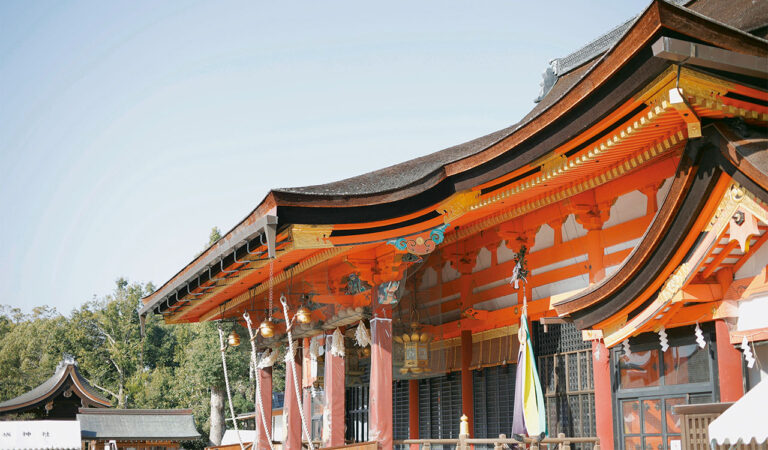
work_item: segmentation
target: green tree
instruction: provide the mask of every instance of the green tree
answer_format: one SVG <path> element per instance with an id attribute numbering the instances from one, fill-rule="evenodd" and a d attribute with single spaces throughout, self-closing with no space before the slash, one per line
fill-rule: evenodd
<path id="1" fill-rule="evenodd" d="M 127 385 L 130 378 L 139 371 L 144 371 L 144 343 L 141 338 L 138 311 L 140 300 L 148 290 L 146 285 L 135 283 L 130 284 L 125 278 L 119 278 L 112 294 L 86 303 L 79 309 L 74 311 L 70 323 L 69 337 L 70 345 L 93 385 L 105 392 L 115 400 L 118 408 L 128 407 Z"/>

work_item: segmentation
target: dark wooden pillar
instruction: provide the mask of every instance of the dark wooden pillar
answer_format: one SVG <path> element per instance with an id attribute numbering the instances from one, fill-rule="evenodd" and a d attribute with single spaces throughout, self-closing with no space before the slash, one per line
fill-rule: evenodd
<path id="1" fill-rule="evenodd" d="M 415 379 L 411 379 L 409 382 L 409 439 L 419 439 L 419 380 Z M 411 444 L 411 450 L 419 450 L 419 444 Z"/>
<path id="2" fill-rule="evenodd" d="M 468 417 L 469 433 L 470 437 L 473 437 L 474 426 L 473 393 L 473 386 L 472 373 L 470 369 L 472 358 L 472 334 L 471 330 L 462 330 L 461 335 L 461 360 L 462 404 L 462 413 Z"/>

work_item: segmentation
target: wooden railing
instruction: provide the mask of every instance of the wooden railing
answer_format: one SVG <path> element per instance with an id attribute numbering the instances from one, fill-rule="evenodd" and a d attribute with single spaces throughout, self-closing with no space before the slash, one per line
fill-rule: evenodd
<path id="1" fill-rule="evenodd" d="M 540 440 L 532 438 L 524 437 L 520 440 L 513 438 L 509 438 L 502 433 L 498 438 L 469 438 L 468 431 L 468 422 L 466 416 L 462 416 L 461 420 L 459 437 L 456 439 L 412 439 L 398 440 L 394 441 L 394 445 L 419 445 L 421 450 L 430 450 L 432 445 L 455 445 L 457 450 L 469 450 L 472 445 L 493 445 L 495 450 L 501 450 L 510 449 L 512 445 L 525 445 L 529 446 L 529 450 L 538 450 L 544 446 L 549 450 L 571 450 L 571 444 L 582 443 L 590 443 L 594 444 L 594 450 L 599 450 L 599 438 L 595 437 L 567 437 L 561 433 L 556 437 L 546 437 Z"/>

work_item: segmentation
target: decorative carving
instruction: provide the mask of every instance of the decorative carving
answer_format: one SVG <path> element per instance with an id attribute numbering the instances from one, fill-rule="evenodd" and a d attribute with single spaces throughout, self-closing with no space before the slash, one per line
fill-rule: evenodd
<path id="1" fill-rule="evenodd" d="M 333 244 L 329 240 L 333 227 L 328 225 L 305 225 L 297 224 L 292 226 L 291 233 L 294 246 L 298 249 L 303 249 L 326 248 L 333 247 Z"/>
<path id="2" fill-rule="evenodd" d="M 366 291 L 370 289 L 371 285 L 365 281 L 361 279 L 359 273 L 351 273 L 342 279 L 342 283 L 346 285 L 345 289 L 346 295 L 355 295 Z"/>
<path id="3" fill-rule="evenodd" d="M 383 305 L 396 304 L 399 300 L 399 293 L 401 281 L 397 280 L 396 280 L 383 283 L 378 286 L 378 304 Z"/>
<path id="4" fill-rule="evenodd" d="M 749 243 L 751 236 L 756 236 L 760 235 L 758 227 L 757 220 L 754 215 L 740 208 L 738 208 L 729 223 L 729 235 L 731 241 L 735 240 L 738 242 L 742 252 L 746 253 L 749 249 Z"/>
<path id="5" fill-rule="evenodd" d="M 387 244 L 392 245 L 399 250 L 404 251 L 416 255 L 425 255 L 430 253 L 435 250 L 436 246 L 443 242 L 444 238 L 444 232 L 450 224 L 446 223 L 430 231 L 428 237 L 422 236 L 421 235 L 414 238 L 400 238 L 387 241 Z"/>
<path id="6" fill-rule="evenodd" d="M 691 269 L 688 263 L 684 263 L 679 266 L 667 280 L 658 295 L 656 301 L 658 304 L 667 303 L 682 289 L 689 274 Z"/>

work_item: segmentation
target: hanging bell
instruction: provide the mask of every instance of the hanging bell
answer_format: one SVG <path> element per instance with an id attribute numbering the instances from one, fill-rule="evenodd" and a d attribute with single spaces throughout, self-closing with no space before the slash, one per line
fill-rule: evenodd
<path id="1" fill-rule="evenodd" d="M 259 328 L 261 335 L 265 338 L 270 338 L 274 336 L 275 332 L 275 324 L 269 319 L 267 319 L 260 324 Z"/>
<path id="2" fill-rule="evenodd" d="M 307 324 L 311 322 L 311 313 L 309 309 L 305 306 L 301 306 L 297 311 L 296 316 L 298 322 L 302 324 Z"/>
<path id="3" fill-rule="evenodd" d="M 227 342 L 228 346 L 232 347 L 236 347 L 240 345 L 240 337 L 236 331 L 232 330 L 228 336 L 227 338 Z"/>

